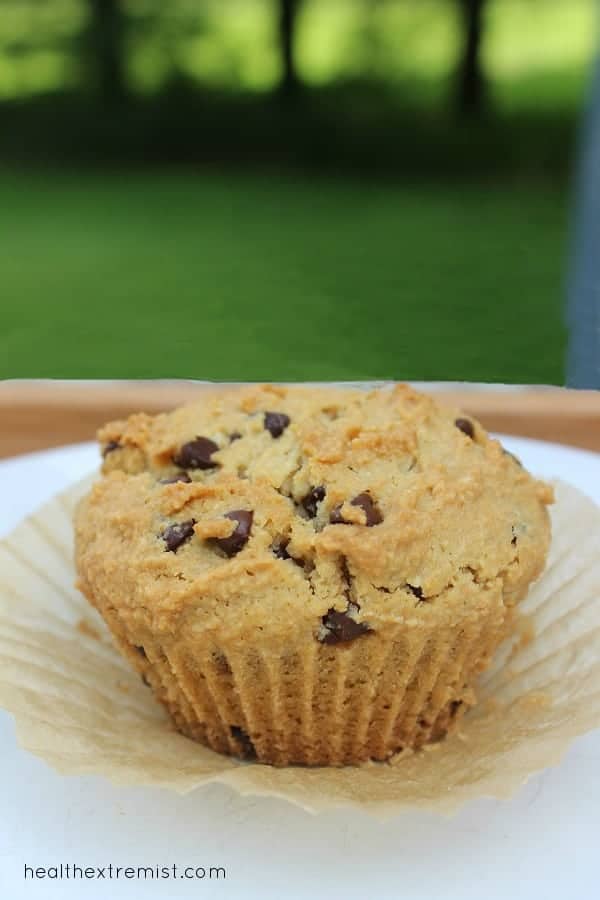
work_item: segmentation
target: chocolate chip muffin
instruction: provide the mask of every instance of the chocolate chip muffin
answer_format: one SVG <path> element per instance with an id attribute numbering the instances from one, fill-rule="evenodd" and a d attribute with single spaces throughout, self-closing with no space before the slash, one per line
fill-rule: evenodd
<path id="1" fill-rule="evenodd" d="M 510 627 L 513 609 L 543 568 L 550 537 L 547 509 L 552 490 L 534 479 L 477 422 L 403 386 L 367 392 L 340 388 L 262 386 L 213 392 L 191 405 L 155 417 L 139 414 L 100 430 L 104 475 L 80 505 L 76 517 L 76 557 L 81 589 L 104 617 L 123 652 L 167 709 L 180 732 L 219 751 L 274 764 L 342 765 L 382 759 L 443 737 L 475 701 L 474 683 Z"/>

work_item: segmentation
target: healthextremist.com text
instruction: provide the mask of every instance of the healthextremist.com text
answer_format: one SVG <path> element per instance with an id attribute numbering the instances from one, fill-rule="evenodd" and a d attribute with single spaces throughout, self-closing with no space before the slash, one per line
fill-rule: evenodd
<path id="1" fill-rule="evenodd" d="M 52 866 L 44 866 L 24 865 L 24 880 L 116 880 L 120 879 L 133 880 L 164 880 L 168 879 L 211 880 L 226 879 L 226 867 L 218 866 L 179 866 L 175 863 L 168 866 L 155 865 L 151 866 L 116 866 L 111 863 L 104 866 L 84 866 L 68 863 L 62 863 Z"/>

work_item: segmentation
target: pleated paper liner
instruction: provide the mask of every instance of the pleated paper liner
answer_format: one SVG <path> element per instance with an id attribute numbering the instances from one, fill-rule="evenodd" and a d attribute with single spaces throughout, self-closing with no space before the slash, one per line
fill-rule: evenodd
<path id="1" fill-rule="evenodd" d="M 89 487 L 89 482 L 65 491 L 28 518 L 0 546 L 0 704 L 14 715 L 19 743 L 63 774 L 101 774 L 122 785 L 157 785 L 183 793 L 213 782 L 226 784 L 243 794 L 281 797 L 314 813 L 341 804 L 360 808 L 382 818 L 412 807 L 450 813 L 469 800 L 480 796 L 508 797 L 534 773 L 558 762 L 575 737 L 600 725 L 600 509 L 571 486 L 556 484 L 557 503 L 552 509 L 553 539 L 547 570 L 521 605 L 521 628 L 500 648 L 493 666 L 479 682 L 479 704 L 462 719 L 458 733 L 415 754 L 401 754 L 391 762 L 339 768 L 271 767 L 220 755 L 178 734 L 146 688 L 113 646 L 105 625 L 74 587 L 72 513 L 77 500 Z"/>

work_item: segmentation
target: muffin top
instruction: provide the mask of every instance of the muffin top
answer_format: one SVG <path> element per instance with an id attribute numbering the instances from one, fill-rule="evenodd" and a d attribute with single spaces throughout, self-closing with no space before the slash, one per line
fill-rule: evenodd
<path id="1" fill-rule="evenodd" d="M 175 632 L 183 623 L 190 628 L 247 632 L 247 628 L 286 628 L 301 620 L 322 643 L 342 643 L 397 621 L 413 622 L 424 616 L 442 623 L 464 615 L 500 590 L 506 606 L 518 601 L 543 568 L 551 531 L 546 506 L 552 499 L 552 489 L 530 476 L 476 421 L 402 385 L 370 391 L 337 388 L 264 386 L 203 393 L 199 402 L 153 417 L 141 413 L 100 430 L 104 475 L 76 511 L 76 558 L 85 592 L 98 595 L 154 630 Z"/>

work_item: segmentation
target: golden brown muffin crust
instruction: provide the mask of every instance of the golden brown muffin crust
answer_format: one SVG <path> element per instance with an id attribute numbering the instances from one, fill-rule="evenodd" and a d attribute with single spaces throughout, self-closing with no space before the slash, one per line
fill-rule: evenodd
<path id="1" fill-rule="evenodd" d="M 401 644 L 408 659 L 423 644 L 424 672 L 436 640 L 454 658 L 453 642 L 466 634 L 474 647 L 481 629 L 487 629 L 475 670 L 483 667 L 505 630 L 510 607 L 520 599 L 543 568 L 550 535 L 546 506 L 552 499 L 551 488 L 533 478 L 474 421 L 403 385 L 368 392 L 341 388 L 281 387 L 271 385 L 221 391 L 167 414 L 151 417 L 141 414 L 108 425 L 98 434 L 104 451 L 103 477 L 80 506 L 76 519 L 76 559 L 83 589 L 127 647 L 161 639 L 176 657 L 182 643 L 199 655 L 210 646 L 214 658 L 242 647 L 301 659 L 307 647 L 322 655 L 320 678 L 325 678 L 331 654 L 361 643 L 364 666 L 385 644 L 391 656 Z M 378 735 L 380 754 L 387 755 L 394 734 L 414 743 L 445 731 L 457 708 L 448 706 L 451 697 L 466 697 L 469 687 L 458 674 L 444 689 L 443 706 L 422 733 L 389 728 L 387 739 Z M 163 684 L 163 701 L 183 716 L 183 730 L 219 748 L 225 739 L 205 732 L 207 714 L 181 712 L 181 699 L 167 698 Z M 326 746 L 296 751 L 296 760 L 328 760 Z M 263 756 L 279 763 L 283 758 L 264 749 Z M 385 683 L 385 669 L 370 674 Z M 364 745 L 357 758 L 372 754 Z M 339 758 L 354 760 L 354 750 Z M 432 686 L 427 702 L 438 696 Z"/>

